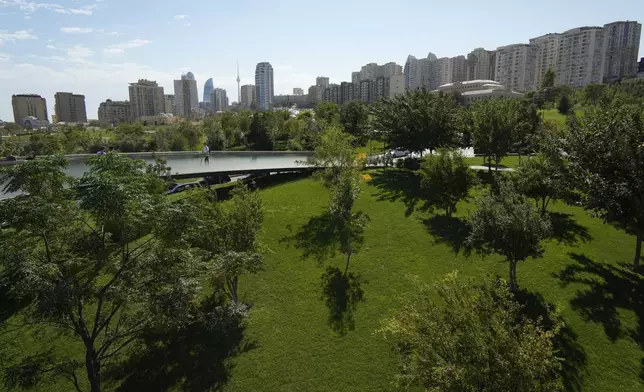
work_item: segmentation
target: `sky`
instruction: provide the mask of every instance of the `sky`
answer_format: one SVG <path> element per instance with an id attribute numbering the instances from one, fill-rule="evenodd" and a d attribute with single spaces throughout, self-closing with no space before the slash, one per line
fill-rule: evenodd
<path id="1" fill-rule="evenodd" d="M 0 0 L 0 120 L 13 121 L 11 94 L 37 93 L 46 98 L 49 115 L 54 114 L 54 94 L 59 91 L 85 94 L 88 119 L 97 118 L 98 105 L 106 99 L 119 100 L 128 99 L 128 83 L 142 79 L 157 80 L 167 94 L 173 93 L 173 80 L 191 70 L 197 81 L 201 100 L 204 82 L 212 76 L 215 86 L 226 89 L 230 102 L 237 101 L 237 60 L 242 84 L 253 84 L 255 67 L 258 62 L 269 61 L 274 69 L 275 94 L 291 94 L 294 87 L 307 88 L 315 83 L 316 76 L 328 76 L 333 84 L 351 80 L 351 72 L 372 61 L 381 64 L 393 61 L 403 66 L 408 54 L 425 58 L 430 51 L 439 57 L 463 55 L 478 47 L 493 49 L 505 45 L 526 42 L 532 37 L 582 26 L 599 26 L 616 20 L 634 20 L 644 22 L 643 0 L 612 0 L 609 7 L 590 0 L 542 0 L 535 2 L 513 0 L 461 1 L 399 0 L 395 1 L 329 0 L 315 2 L 283 0 L 187 1 L 113 0 L 47 0 L 43 4 L 33 0 Z M 644 56 L 644 43 L 640 48 L 640 56 Z"/>

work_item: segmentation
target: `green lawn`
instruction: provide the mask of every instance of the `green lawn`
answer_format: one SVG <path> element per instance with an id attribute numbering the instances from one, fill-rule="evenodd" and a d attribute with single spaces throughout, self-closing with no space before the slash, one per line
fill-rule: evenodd
<path id="1" fill-rule="evenodd" d="M 355 329 L 348 328 L 343 335 L 337 331 L 322 296 L 320 278 L 326 267 L 313 260 L 302 260 L 302 252 L 289 239 L 310 219 L 323 213 L 328 205 L 327 191 L 310 177 L 261 190 L 266 216 L 261 238 L 266 250 L 265 270 L 256 275 L 242 278 L 239 286 L 241 298 L 253 304 L 245 338 L 257 347 L 236 357 L 225 390 L 233 392 L 262 391 L 391 391 L 396 364 L 389 343 L 376 333 L 382 320 L 392 314 L 399 304 L 399 297 L 410 289 L 412 275 L 430 283 L 456 268 L 465 276 L 506 275 L 506 264 L 498 257 L 465 256 L 459 249 L 464 231 L 461 220 L 446 221 L 439 216 L 415 210 L 418 180 L 412 172 L 389 169 L 371 172 L 372 180 L 362 184 L 363 193 L 356 206 L 371 217 L 362 251 L 352 258 L 350 270 L 361 277 L 364 302 L 358 303 L 352 314 Z M 644 341 L 644 275 L 633 273 L 619 263 L 631 263 L 635 243 L 634 238 L 589 216 L 580 208 L 557 203 L 550 209 L 559 214 L 555 227 L 559 237 L 548 241 L 544 258 L 518 265 L 518 280 L 521 288 L 557 307 L 569 330 L 564 356 L 571 367 L 567 379 L 573 386 L 577 381 L 583 391 L 643 391 L 644 383 L 641 377 Z M 24 336 L 21 343 L 27 350 L 44 339 L 54 339 L 51 334 L 35 332 Z M 465 218 L 473 208 L 473 203 L 460 203 L 457 217 Z M 337 256 L 324 263 L 344 267 L 344 258 Z M 44 386 L 41 391 L 62 390 L 68 384 Z"/>
<path id="2" fill-rule="evenodd" d="M 384 149 L 384 142 L 375 140 L 370 141 L 371 145 L 371 152 L 372 154 L 376 154 L 381 153 Z M 366 146 L 361 147 L 359 147 L 355 150 L 359 153 L 362 153 L 369 154 L 370 150 L 370 147 L 368 142 Z"/>
<path id="3" fill-rule="evenodd" d="M 516 168 L 522 159 L 529 159 L 525 156 L 520 157 L 515 155 L 511 156 L 508 156 L 502 159 L 501 163 L 499 167 Z M 487 166 L 487 162 L 484 162 L 482 155 L 481 157 L 469 157 L 465 158 L 466 162 L 471 166 L 473 165 L 482 166 Z M 497 166 L 493 165 L 492 167 L 493 169 Z"/>
<path id="4" fill-rule="evenodd" d="M 553 121 L 560 125 L 566 125 L 567 116 L 559 113 L 557 109 L 550 109 L 546 110 L 539 111 L 545 121 Z M 585 112 L 584 109 L 574 109 L 576 116 L 583 116 Z"/>

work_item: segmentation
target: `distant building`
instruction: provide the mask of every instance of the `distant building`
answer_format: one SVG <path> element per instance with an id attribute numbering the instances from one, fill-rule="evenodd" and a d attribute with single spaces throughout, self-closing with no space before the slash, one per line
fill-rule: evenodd
<path id="1" fill-rule="evenodd" d="M 340 86 L 336 84 L 330 84 L 329 86 L 324 89 L 323 98 L 324 101 L 334 102 L 332 103 L 340 104 Z"/>
<path id="2" fill-rule="evenodd" d="M 147 116 L 154 116 L 164 112 L 165 107 L 163 87 L 159 86 L 156 81 L 149 81 L 141 78 L 138 82 L 129 84 L 129 93 L 131 109 L 132 120 L 137 121 L 140 117 Z"/>
<path id="3" fill-rule="evenodd" d="M 488 80 L 494 80 L 496 53 L 495 51 L 490 51 L 483 48 L 476 48 L 467 55 L 468 69 L 468 76 L 467 80 L 475 80 L 479 79 Z"/>
<path id="4" fill-rule="evenodd" d="M 560 49 L 558 53 L 557 66 L 555 70 L 557 84 L 565 84 L 580 88 L 592 83 L 602 83 L 604 74 L 605 44 L 604 28 L 598 27 L 580 27 L 568 30 L 561 34 L 559 38 L 559 45 Z M 523 90 L 515 89 L 518 91 L 527 91 L 528 89 Z M 634 65 L 629 68 L 634 71 Z M 636 54 L 633 60 L 636 61 Z"/>
<path id="5" fill-rule="evenodd" d="M 320 86 L 311 86 L 308 90 L 308 96 L 307 96 L 310 103 L 315 104 L 316 104 L 323 101 L 324 95 L 324 88 Z"/>
<path id="6" fill-rule="evenodd" d="M 241 96 L 240 101 L 242 107 L 247 108 L 251 108 L 252 104 L 256 104 L 256 89 L 254 85 L 242 85 L 241 88 Z"/>
<path id="7" fill-rule="evenodd" d="M 354 72 L 352 72 L 352 76 L 351 79 L 352 83 L 359 85 L 361 80 L 360 72 L 358 71 Z"/>
<path id="8" fill-rule="evenodd" d="M 534 74 L 534 80 L 531 89 L 538 89 L 542 87 L 544 77 L 548 69 L 552 69 L 555 73 L 558 73 L 558 61 L 560 48 L 563 52 L 563 47 L 560 47 L 560 43 L 561 34 L 557 33 L 552 33 L 531 39 L 530 40 L 530 45 L 534 48 L 531 54 L 535 57 L 534 64 L 535 69 Z"/>
<path id="9" fill-rule="evenodd" d="M 515 44 L 497 48 L 496 59 L 495 80 L 509 89 L 517 91 L 528 91 L 532 89 L 534 84 L 535 47 L 528 44 Z"/>
<path id="10" fill-rule="evenodd" d="M 421 63 L 415 56 L 409 55 L 406 61 L 404 68 L 404 74 L 405 88 L 407 91 L 420 89 L 423 85 L 422 82 L 421 67 Z M 429 62 L 426 63 L 429 65 Z"/>
<path id="11" fill-rule="evenodd" d="M 321 77 L 321 76 L 316 78 L 316 86 L 323 87 L 321 88 L 325 88 L 329 87 L 329 77 Z"/>
<path id="12" fill-rule="evenodd" d="M 523 98 L 524 94 L 506 89 L 504 86 L 497 82 L 492 80 L 472 80 L 474 81 L 457 82 L 446 84 L 439 87 L 435 92 L 454 93 L 460 94 L 462 102 L 465 106 L 469 106 L 477 101 L 483 100 L 507 98 L 513 98 L 518 99 Z"/>
<path id="13" fill-rule="evenodd" d="M 293 88 L 293 95 L 303 95 L 304 93 L 302 88 Z"/>
<path id="14" fill-rule="evenodd" d="M 349 82 L 342 82 L 340 86 L 340 100 L 339 104 L 343 104 L 352 100 L 360 98 L 359 89 L 359 85 Z"/>
<path id="15" fill-rule="evenodd" d="M 360 85 L 360 99 L 364 102 L 369 104 L 369 103 L 373 102 L 374 98 L 373 88 L 374 86 L 372 81 L 370 80 L 361 80 Z"/>
<path id="16" fill-rule="evenodd" d="M 87 118 L 85 100 L 84 95 L 62 92 L 57 92 L 55 95 L 55 110 L 56 122 L 71 123 L 87 123 Z"/>
<path id="17" fill-rule="evenodd" d="M 180 80 L 174 80 L 175 110 L 174 115 L 185 117 L 190 117 L 193 111 L 199 108 L 199 104 L 197 87 L 197 83 L 192 73 L 190 72 L 181 76 Z"/>
<path id="18" fill-rule="evenodd" d="M 644 56 L 640 61 L 638 65 L 638 69 L 637 76 L 640 78 L 644 78 Z"/>
<path id="19" fill-rule="evenodd" d="M 309 100 L 308 95 L 296 94 L 292 95 L 275 95 L 273 98 L 273 107 L 285 108 L 289 108 L 295 105 L 301 106 L 308 104 Z"/>
<path id="20" fill-rule="evenodd" d="M 102 123 L 107 123 L 115 125 L 119 123 L 125 123 L 133 121 L 133 118 L 131 108 L 132 107 L 129 101 L 113 101 L 109 99 L 99 105 L 98 112 L 98 120 Z"/>
<path id="21" fill-rule="evenodd" d="M 212 93 L 214 89 L 214 85 L 213 80 L 214 79 L 210 78 L 205 82 L 204 86 L 203 95 L 203 102 L 207 103 L 211 102 Z"/>
<path id="22" fill-rule="evenodd" d="M 167 114 L 174 114 L 175 110 L 175 95 L 173 94 L 164 94 L 164 113 Z"/>
<path id="23" fill-rule="evenodd" d="M 604 73 L 603 75 L 604 81 L 609 82 L 617 81 L 626 76 L 636 75 L 637 59 L 640 43 L 642 25 L 634 21 L 617 21 L 603 26 L 605 41 Z"/>
<path id="24" fill-rule="evenodd" d="M 459 56 L 453 57 L 449 59 L 451 71 L 451 78 L 450 82 L 460 82 L 468 80 L 468 76 L 467 61 L 465 56 Z"/>
<path id="25" fill-rule="evenodd" d="M 273 68 L 269 62 L 262 62 L 257 64 L 256 68 L 255 77 L 256 95 L 257 105 L 259 110 L 268 110 L 271 108 L 274 94 L 274 89 Z"/>
<path id="26" fill-rule="evenodd" d="M 225 111 L 228 106 L 228 100 L 226 90 L 219 88 L 215 88 L 213 91 L 211 101 L 213 105 L 213 110 L 216 112 Z"/>
<path id="27" fill-rule="evenodd" d="M 12 95 L 12 104 L 14 116 L 14 122 L 17 124 L 23 124 L 23 119 L 30 117 L 33 117 L 39 121 L 48 121 L 48 116 L 46 102 L 45 98 L 35 94 L 20 94 L 16 95 Z"/>

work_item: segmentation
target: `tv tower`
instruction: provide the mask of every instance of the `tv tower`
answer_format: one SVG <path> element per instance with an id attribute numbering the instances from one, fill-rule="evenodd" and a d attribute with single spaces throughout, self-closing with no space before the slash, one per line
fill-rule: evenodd
<path id="1" fill-rule="evenodd" d="M 242 105 L 241 104 L 241 92 L 240 83 L 239 68 L 239 64 L 237 60 L 237 79 L 236 79 L 238 86 L 238 104 Z"/>

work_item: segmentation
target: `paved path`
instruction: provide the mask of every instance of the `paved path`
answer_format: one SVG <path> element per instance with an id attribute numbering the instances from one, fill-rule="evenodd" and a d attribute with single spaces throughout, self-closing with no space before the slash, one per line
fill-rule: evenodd
<path id="1" fill-rule="evenodd" d="M 469 167 L 474 170 L 488 170 L 490 169 L 486 166 L 477 165 L 473 165 Z M 512 168 L 498 168 L 498 169 L 493 167 L 492 170 L 493 171 L 505 171 L 510 172 L 515 170 Z"/>

